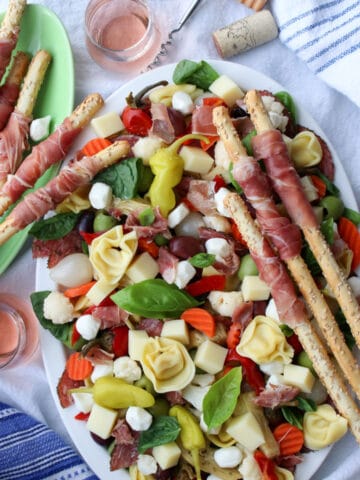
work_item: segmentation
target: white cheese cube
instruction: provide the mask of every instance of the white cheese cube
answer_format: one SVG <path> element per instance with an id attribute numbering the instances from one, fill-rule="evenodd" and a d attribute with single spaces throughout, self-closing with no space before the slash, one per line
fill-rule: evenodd
<path id="1" fill-rule="evenodd" d="M 145 431 L 149 429 L 152 423 L 153 418 L 151 414 L 145 409 L 141 407 L 135 406 L 131 406 L 127 409 L 125 418 L 127 422 L 132 429 L 136 431 Z"/>
<path id="2" fill-rule="evenodd" d="M 71 394 L 74 401 L 74 403 L 77 409 L 81 412 L 85 413 L 89 413 L 91 410 L 94 404 L 93 396 L 91 393 L 87 393 L 75 392 Z"/>
<path id="3" fill-rule="evenodd" d="M 193 101 L 191 97 L 188 93 L 179 90 L 174 93 L 172 97 L 172 107 L 176 110 L 180 112 L 184 115 L 188 115 L 192 113 L 194 109 L 194 105 Z"/>
<path id="4" fill-rule="evenodd" d="M 203 405 L 203 400 L 205 396 L 208 392 L 210 388 L 210 386 L 206 386 L 202 387 L 194 385 L 189 385 L 182 390 L 182 395 L 184 399 L 188 402 L 200 412 L 203 410 L 202 403 Z"/>
<path id="5" fill-rule="evenodd" d="M 178 263 L 176 267 L 176 272 L 175 279 L 174 283 L 181 289 L 183 289 L 196 274 L 196 270 L 191 264 L 188 260 L 183 260 Z"/>
<path id="6" fill-rule="evenodd" d="M 231 246 L 230 246 L 226 239 L 222 238 L 211 238 L 207 240 L 206 239 L 205 245 L 206 251 L 207 253 L 215 255 L 216 259 L 221 261 L 224 257 L 225 258 L 232 253 Z"/>
<path id="7" fill-rule="evenodd" d="M 206 215 L 208 216 L 204 216 L 204 221 L 206 226 L 220 232 L 229 233 L 232 231 L 230 222 L 223 216 L 221 215 Z"/>
<path id="8" fill-rule="evenodd" d="M 141 361 L 144 346 L 148 339 L 149 338 L 147 332 L 144 330 L 129 330 L 128 335 L 128 353 L 130 358 L 134 360 Z"/>
<path id="9" fill-rule="evenodd" d="M 207 386 L 211 385 L 215 380 L 215 376 L 211 374 L 196 374 L 193 379 L 192 382 L 193 385 L 196 385 L 204 387 Z"/>
<path id="10" fill-rule="evenodd" d="M 142 375 L 142 371 L 140 367 L 137 362 L 128 356 L 124 356 L 117 358 L 114 362 L 113 366 L 113 370 L 115 377 L 123 379 L 126 383 L 132 383 L 140 379 Z"/>
<path id="11" fill-rule="evenodd" d="M 103 439 L 106 439 L 110 437 L 116 421 L 117 420 L 118 412 L 115 410 L 103 407 L 95 403 L 92 408 L 86 425 L 88 430 Z"/>
<path id="12" fill-rule="evenodd" d="M 227 353 L 227 349 L 209 340 L 205 340 L 198 348 L 194 360 L 195 365 L 206 372 L 211 374 L 215 374 L 219 372 L 223 369 L 224 364 Z"/>
<path id="13" fill-rule="evenodd" d="M 238 447 L 234 446 L 228 447 L 223 447 L 216 450 L 214 454 L 214 459 L 218 466 L 222 468 L 235 468 L 241 463 L 243 456 L 241 451 Z"/>
<path id="14" fill-rule="evenodd" d="M 149 161 L 150 159 L 158 149 L 162 147 L 163 143 L 160 138 L 153 136 L 155 137 L 143 137 L 138 140 L 132 148 L 133 156 L 141 158 L 144 165 L 149 165 Z"/>
<path id="15" fill-rule="evenodd" d="M 87 315 L 82 315 L 77 319 L 76 324 L 76 329 L 81 336 L 86 340 L 90 340 L 95 339 L 100 328 L 101 321 L 97 319 L 90 314 L 85 314 Z"/>
<path id="16" fill-rule="evenodd" d="M 176 340 L 185 345 L 189 344 L 190 340 L 188 327 L 185 321 L 181 319 L 177 319 L 175 320 L 169 320 L 165 321 L 161 332 L 161 336 L 169 338 Z"/>
<path id="17" fill-rule="evenodd" d="M 315 382 L 315 378 L 311 372 L 309 368 L 293 364 L 288 364 L 290 365 L 285 365 L 283 374 L 284 378 L 284 383 L 292 386 L 297 387 L 302 391 L 306 393 L 310 393 Z"/>
<path id="18" fill-rule="evenodd" d="M 226 432 L 244 447 L 251 451 L 254 451 L 261 445 L 265 442 L 265 439 L 261 428 L 252 412 L 247 412 L 240 416 L 232 418 L 228 423 L 226 428 Z"/>
<path id="19" fill-rule="evenodd" d="M 159 273 L 159 269 L 158 262 L 147 252 L 143 252 L 135 258 L 131 264 L 126 271 L 127 276 L 133 283 L 137 283 L 148 279 L 152 279 L 156 277 Z"/>
<path id="20" fill-rule="evenodd" d="M 244 301 L 242 293 L 239 291 L 233 291 L 227 292 L 214 290 L 208 295 L 208 299 L 210 303 L 213 310 L 221 315 L 231 317 L 236 307 Z"/>
<path id="21" fill-rule="evenodd" d="M 46 138 L 49 134 L 49 127 L 51 119 L 51 115 L 48 115 L 43 117 L 35 119 L 31 122 L 30 127 L 29 133 L 30 137 L 34 142 L 38 142 Z"/>
<path id="22" fill-rule="evenodd" d="M 105 209 L 111 205 L 112 197 L 112 190 L 110 186 L 102 182 L 96 182 L 91 188 L 89 194 L 89 200 L 92 207 L 96 209 Z"/>
<path id="23" fill-rule="evenodd" d="M 182 222 L 187 216 L 190 212 L 189 208 L 183 202 L 178 205 L 169 213 L 168 218 L 168 224 L 169 228 L 174 228 Z"/>
<path id="24" fill-rule="evenodd" d="M 214 196 L 216 207 L 219 213 L 225 217 L 232 217 L 231 213 L 224 205 L 224 201 L 225 197 L 231 192 L 226 188 L 222 186 L 215 194 Z"/>
<path id="25" fill-rule="evenodd" d="M 102 364 L 97 364 L 95 365 L 90 377 L 90 380 L 94 383 L 98 378 L 106 376 L 113 376 L 113 361 L 108 362 L 110 363 Z"/>
<path id="26" fill-rule="evenodd" d="M 242 294 L 245 301 L 258 301 L 265 300 L 269 299 L 270 295 L 270 289 L 265 282 L 261 280 L 259 276 L 254 276 L 248 275 L 243 278 L 241 288 Z"/>
<path id="27" fill-rule="evenodd" d="M 159 465 L 162 470 L 165 470 L 170 468 L 176 466 L 179 460 L 181 453 L 181 451 L 176 442 L 169 442 L 169 443 L 157 446 L 153 448 L 152 453 L 155 459 Z"/>
<path id="28" fill-rule="evenodd" d="M 180 151 L 179 154 L 182 158 L 184 162 L 184 170 L 190 172 L 202 174 L 208 173 L 212 167 L 214 162 L 213 158 L 205 151 L 198 147 L 187 146 L 183 146 Z"/>
<path id="29" fill-rule="evenodd" d="M 224 143 L 221 139 L 216 144 L 214 150 L 214 154 L 215 164 L 224 168 L 224 170 L 228 171 L 232 162 Z"/>
<path id="30" fill-rule="evenodd" d="M 238 99 L 244 98 L 244 93 L 241 89 L 232 79 L 225 75 L 221 75 L 209 86 L 209 91 L 213 93 L 217 96 L 223 99 L 226 104 L 230 107 L 234 105 Z"/>
<path id="31" fill-rule="evenodd" d="M 91 125 L 94 130 L 99 137 L 105 138 L 115 134 L 121 131 L 125 128 L 119 114 L 115 112 L 110 112 L 101 116 L 91 119 Z"/>

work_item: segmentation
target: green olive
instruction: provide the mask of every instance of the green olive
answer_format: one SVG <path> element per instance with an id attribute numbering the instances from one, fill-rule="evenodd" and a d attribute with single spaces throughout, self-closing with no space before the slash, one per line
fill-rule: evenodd
<path id="1" fill-rule="evenodd" d="M 324 218 L 325 220 L 331 218 L 335 220 L 339 219 L 341 216 L 344 210 L 344 204 L 342 200 L 338 197 L 334 196 L 325 196 L 319 203 L 324 209 Z"/>
<path id="2" fill-rule="evenodd" d="M 170 409 L 170 405 L 168 401 L 164 398 L 156 398 L 155 400 L 155 404 L 152 406 L 148 408 L 149 413 L 150 413 L 155 417 L 161 416 L 168 415 L 169 409 Z"/>
<path id="3" fill-rule="evenodd" d="M 311 370 L 312 373 L 315 374 L 315 371 L 313 367 L 313 364 L 307 353 L 304 350 L 297 355 L 296 361 L 298 365 L 305 367 Z"/>
<path id="4" fill-rule="evenodd" d="M 258 270 L 255 263 L 250 254 L 245 254 L 241 259 L 240 267 L 238 271 L 238 278 L 242 281 L 246 275 L 258 275 Z"/>
<path id="5" fill-rule="evenodd" d="M 98 212 L 95 217 L 93 224 L 94 233 L 95 232 L 99 232 L 108 230 L 115 226 L 117 223 L 116 219 L 111 216 L 107 214 L 102 212 Z"/>

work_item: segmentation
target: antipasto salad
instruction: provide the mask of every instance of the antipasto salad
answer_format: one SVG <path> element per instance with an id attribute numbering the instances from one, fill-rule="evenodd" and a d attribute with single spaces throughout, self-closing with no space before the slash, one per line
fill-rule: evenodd
<path id="1" fill-rule="evenodd" d="M 124 108 L 92 118 L 93 137 L 77 154 L 71 165 L 84 156 L 93 157 L 119 139 L 129 143 L 129 154 L 81 185 L 58 205 L 51 216 L 32 225 L 34 258 L 48 257 L 49 275 L 58 287 L 52 291 L 35 292 L 30 298 L 40 323 L 70 350 L 57 390 L 62 408 L 74 404 L 94 441 L 108 449 L 110 470 L 128 469 L 131 479 L 266 479 L 292 479 L 304 453 L 332 445 L 350 429 L 359 440 L 359 411 L 344 383 L 344 375 L 355 390 L 358 371 L 352 352 L 356 339 L 351 332 L 351 319 L 356 317 L 356 295 L 360 293 L 359 279 L 354 272 L 360 260 L 359 214 L 345 206 L 334 180 L 334 162 L 324 139 L 297 122 L 296 106 L 288 92 L 244 91 L 235 79 L 217 73 L 208 63 L 184 60 L 174 68 L 173 83 L 161 82 L 140 92 L 129 92 Z M 352 313 L 348 312 L 338 290 L 351 291 Z"/>

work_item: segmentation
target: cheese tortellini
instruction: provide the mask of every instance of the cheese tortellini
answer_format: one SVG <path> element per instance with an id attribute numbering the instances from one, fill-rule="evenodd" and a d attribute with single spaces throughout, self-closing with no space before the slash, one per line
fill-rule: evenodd
<path id="1" fill-rule="evenodd" d="M 155 89 L 150 93 L 149 98 L 152 103 L 162 103 L 167 106 L 171 106 L 172 102 L 172 98 L 175 92 L 181 91 L 186 93 L 190 95 L 192 99 L 193 99 L 200 95 L 204 91 L 197 89 L 195 85 L 191 84 L 178 84 L 180 85 L 172 84 L 167 85 L 159 87 Z"/>
<path id="2" fill-rule="evenodd" d="M 94 270 L 94 275 L 96 279 L 105 284 L 116 287 L 125 273 L 136 252 L 138 242 L 136 232 L 132 231 L 126 234 L 123 233 L 123 227 L 119 225 L 114 227 L 92 241 L 90 248 L 90 253 L 89 258 Z"/>
<path id="3" fill-rule="evenodd" d="M 291 471 L 288 470 L 284 468 L 277 466 L 276 465 L 275 470 L 278 480 L 294 480 L 294 476 Z"/>
<path id="4" fill-rule="evenodd" d="M 276 322 L 272 319 L 258 314 L 250 323 L 243 332 L 240 342 L 236 349 L 237 353 L 243 356 L 250 358 L 258 364 L 262 364 L 276 361 L 287 364 L 291 363 L 292 358 L 294 354 L 293 348 L 288 344 L 284 335 Z"/>
<path id="5" fill-rule="evenodd" d="M 290 154 L 292 159 L 294 163 L 296 168 L 310 167 L 316 165 L 321 162 L 322 156 L 322 149 L 319 141 L 314 133 L 306 130 L 299 133 L 291 140 L 290 147 Z"/>
<path id="6" fill-rule="evenodd" d="M 186 348 L 179 342 L 169 338 L 156 337 L 154 338 L 149 338 L 144 345 L 141 358 L 141 362 L 145 375 L 150 379 L 154 386 L 155 391 L 159 393 L 163 393 L 176 390 L 180 390 L 186 387 L 192 380 L 195 374 L 195 365 Z"/>
<path id="7" fill-rule="evenodd" d="M 83 185 L 78 188 L 71 194 L 64 199 L 56 208 L 56 212 L 59 213 L 71 212 L 78 213 L 82 211 L 90 208 L 90 202 L 88 196 L 90 189 L 90 185 Z"/>
<path id="8" fill-rule="evenodd" d="M 306 412 L 304 416 L 303 426 L 304 430 L 304 443 L 306 447 L 312 450 L 318 450 L 326 447 L 335 442 L 345 435 L 347 431 L 347 420 L 338 414 L 336 412 L 332 406 L 328 404 L 319 405 L 315 412 Z"/>

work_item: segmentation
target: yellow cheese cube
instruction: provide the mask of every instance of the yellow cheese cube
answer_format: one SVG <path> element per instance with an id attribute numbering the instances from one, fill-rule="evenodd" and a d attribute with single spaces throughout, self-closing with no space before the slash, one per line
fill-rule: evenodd
<path id="1" fill-rule="evenodd" d="M 124 130 L 124 125 L 118 113 L 110 112 L 95 118 L 91 120 L 91 125 L 95 131 L 98 136 L 105 138 Z"/>
<path id="2" fill-rule="evenodd" d="M 140 361 L 142 357 L 143 348 L 149 337 L 145 330 L 129 330 L 128 335 L 128 353 L 130 358 L 137 361 Z"/>
<path id="3" fill-rule="evenodd" d="M 244 300 L 245 301 L 256 301 L 265 300 L 269 299 L 270 293 L 270 289 L 263 280 L 261 280 L 259 276 L 253 275 L 255 276 L 246 275 L 242 281 L 241 290 Z"/>
<path id="4" fill-rule="evenodd" d="M 187 171 L 202 174 L 208 173 L 212 167 L 214 162 L 213 158 L 207 153 L 200 148 L 196 147 L 187 146 L 183 146 L 180 151 L 179 154 L 184 161 L 184 170 Z"/>
<path id="5" fill-rule="evenodd" d="M 261 428 L 253 413 L 247 412 L 240 416 L 232 418 L 227 424 L 226 431 L 229 435 L 246 448 L 251 451 L 255 450 L 266 441 Z"/>
<path id="6" fill-rule="evenodd" d="M 188 327 L 185 321 L 181 319 L 175 320 L 169 320 L 165 321 L 161 332 L 161 336 L 173 339 L 178 341 L 183 344 L 187 345 L 190 341 Z"/>
<path id="7" fill-rule="evenodd" d="M 151 279 L 155 278 L 159 272 L 158 264 L 148 252 L 144 252 L 137 256 L 134 260 L 129 267 L 126 272 L 127 277 L 134 283 L 140 282 L 144 280 Z"/>
<path id="8" fill-rule="evenodd" d="M 152 453 L 153 456 L 163 471 L 170 468 L 176 466 L 179 460 L 181 453 L 181 451 L 176 442 L 171 442 L 166 444 L 160 445 L 153 448 Z"/>
<path id="9" fill-rule="evenodd" d="M 244 93 L 241 89 L 232 79 L 225 75 L 221 75 L 210 85 L 209 90 L 210 91 L 219 97 L 223 99 L 226 104 L 230 107 L 235 104 L 236 100 L 240 99 L 244 97 Z"/>
<path id="10" fill-rule="evenodd" d="M 195 365 L 206 372 L 211 374 L 215 374 L 219 372 L 223 369 L 224 364 L 227 353 L 227 349 L 209 340 L 205 340 L 199 347 L 195 355 L 194 361 Z"/>
<path id="11" fill-rule="evenodd" d="M 87 423 L 87 429 L 91 432 L 99 436 L 100 438 L 105 439 L 109 438 L 113 429 L 118 415 L 118 411 L 103 407 L 95 403 L 94 403 L 89 416 Z"/>
<path id="12" fill-rule="evenodd" d="M 203 278 L 205 276 L 219 275 L 220 274 L 218 270 L 217 270 L 212 266 L 210 264 L 210 266 L 203 268 L 202 273 Z"/>
<path id="13" fill-rule="evenodd" d="M 290 365 L 285 365 L 283 374 L 284 378 L 284 383 L 292 386 L 297 387 L 302 391 L 306 393 L 310 393 L 313 387 L 315 380 L 315 378 L 311 372 L 309 368 L 293 364 L 288 364 Z"/>

